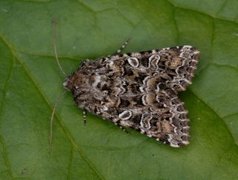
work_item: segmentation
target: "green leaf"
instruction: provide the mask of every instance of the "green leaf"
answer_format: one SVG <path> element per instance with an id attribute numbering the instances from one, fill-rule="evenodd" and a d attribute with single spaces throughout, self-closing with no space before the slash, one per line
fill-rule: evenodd
<path id="1" fill-rule="evenodd" d="M 238 172 L 238 58 L 237 54 L 238 40 L 238 1 L 232 0 L 205 1 L 173 0 L 148 1 L 136 0 L 124 0 L 118 1 L 114 0 L 90 1 L 57 0 L 53 1 L 45 0 L 18 1 L 14 0 L 2 1 L 0 3 L 0 179 L 13 179 L 17 178 L 36 179 L 171 179 L 238 179 Z M 89 58 L 94 59 L 115 52 L 125 40 L 130 39 L 129 44 L 125 51 L 138 51 L 187 44 L 195 45 L 201 52 L 201 57 L 196 75 L 192 84 L 187 91 L 181 94 L 189 113 L 191 121 L 191 144 L 184 148 L 175 149 L 157 142 L 133 130 L 125 133 L 111 123 L 103 120 L 99 117 L 88 114 L 86 127 L 83 123 L 82 111 L 75 106 L 70 93 L 63 94 L 64 90 L 62 84 L 65 78 L 56 63 L 52 41 L 54 34 L 60 63 L 68 75 L 75 70 L 83 59 Z M 57 101 L 56 115 L 54 120 L 52 145 L 49 144 L 50 124 L 50 116 Z M 53 31 L 52 20 L 56 21 L 56 32 Z"/>

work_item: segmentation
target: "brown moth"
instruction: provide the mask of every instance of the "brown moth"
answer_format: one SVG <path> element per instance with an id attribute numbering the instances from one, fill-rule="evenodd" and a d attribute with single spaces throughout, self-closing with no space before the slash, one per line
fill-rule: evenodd
<path id="1" fill-rule="evenodd" d="M 182 101 L 178 97 L 178 93 L 185 90 L 189 84 L 191 84 L 199 57 L 199 51 L 192 46 L 187 45 L 140 52 L 136 52 L 124 54 L 118 54 L 95 60 L 87 60 L 74 72 L 68 77 L 64 83 L 64 87 L 72 92 L 75 101 L 78 107 L 92 113 L 100 116 L 104 119 L 108 120 L 124 128 L 132 128 L 137 130 L 146 135 L 173 147 L 178 147 L 189 144 L 189 120 L 187 116 L 187 112 Z"/>

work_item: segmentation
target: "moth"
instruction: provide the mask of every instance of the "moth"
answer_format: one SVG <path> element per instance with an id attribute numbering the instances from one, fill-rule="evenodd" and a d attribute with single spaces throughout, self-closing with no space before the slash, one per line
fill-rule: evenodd
<path id="1" fill-rule="evenodd" d="M 78 107 L 101 117 L 123 128 L 132 128 L 165 144 L 168 144 L 173 147 L 180 147 L 189 144 L 189 126 L 188 111 L 185 109 L 184 104 L 178 97 L 178 93 L 186 90 L 187 86 L 191 84 L 199 57 L 200 52 L 195 48 L 189 45 L 179 46 L 140 52 L 125 53 L 121 53 L 106 57 L 93 60 L 85 60 L 78 69 L 69 76 L 63 84 L 65 88 L 72 92 L 75 101 Z"/>

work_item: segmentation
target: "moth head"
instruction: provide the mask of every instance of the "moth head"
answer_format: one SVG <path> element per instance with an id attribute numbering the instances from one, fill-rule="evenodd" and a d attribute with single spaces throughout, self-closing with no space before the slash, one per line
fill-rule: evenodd
<path id="1" fill-rule="evenodd" d="M 68 90 L 72 89 L 72 81 L 71 83 L 70 78 L 66 78 L 66 79 L 63 84 L 64 88 Z"/>
<path id="2" fill-rule="evenodd" d="M 64 88 L 70 91 L 72 91 L 80 89 L 86 88 L 88 83 L 88 79 L 87 75 L 84 74 L 79 72 L 77 72 L 71 75 L 72 76 L 67 77 L 63 84 Z"/>

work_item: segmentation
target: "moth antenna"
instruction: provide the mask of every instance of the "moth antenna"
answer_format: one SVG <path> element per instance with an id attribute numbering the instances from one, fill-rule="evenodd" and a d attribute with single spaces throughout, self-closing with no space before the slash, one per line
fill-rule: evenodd
<path id="1" fill-rule="evenodd" d="M 55 18 L 53 18 L 51 22 L 52 28 L 52 45 L 54 52 L 55 58 L 58 66 L 63 75 L 66 76 L 66 74 L 61 65 L 59 61 L 57 50 L 56 41 L 56 33 L 57 35 L 56 30 L 57 22 Z M 58 104 L 61 100 L 65 93 L 65 91 L 63 94 L 61 93 L 58 95 L 55 103 L 53 107 L 53 108 L 50 119 L 50 126 L 49 139 L 50 153 L 52 149 L 53 130 L 53 125 L 56 109 L 56 108 Z"/>
<path id="2" fill-rule="evenodd" d="M 53 125 L 56 109 L 56 108 L 58 104 L 62 99 L 64 95 L 66 92 L 66 91 L 62 94 L 60 93 L 57 97 L 56 101 L 53 107 L 52 113 L 50 119 L 50 126 L 49 141 L 50 147 L 52 146 L 53 132 Z"/>
<path id="3" fill-rule="evenodd" d="M 56 41 L 56 37 L 57 33 L 56 29 L 57 23 L 56 19 L 53 18 L 51 22 L 52 26 L 52 44 L 54 52 L 54 53 L 56 60 L 58 66 L 63 75 L 66 77 L 66 74 L 61 65 L 59 61 L 57 50 Z"/>
<path id="4" fill-rule="evenodd" d="M 56 102 L 53 108 L 50 120 L 50 127 L 49 140 L 50 148 L 52 144 L 53 130 L 53 122 L 56 108 L 56 104 L 57 104 Z"/>

